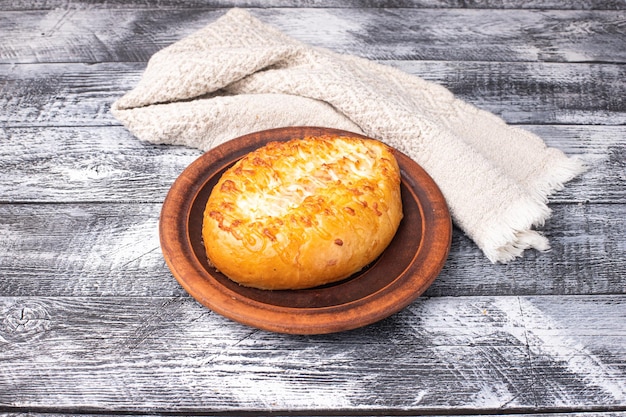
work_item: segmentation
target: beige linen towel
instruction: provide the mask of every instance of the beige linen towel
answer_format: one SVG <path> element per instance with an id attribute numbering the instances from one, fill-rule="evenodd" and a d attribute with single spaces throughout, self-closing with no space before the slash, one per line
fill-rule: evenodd
<path id="1" fill-rule="evenodd" d="M 138 85 L 112 105 L 112 112 L 137 138 L 156 143 L 179 144 L 206 150 L 235 137 L 263 129 L 288 126 L 318 126 L 338 128 L 361 133 L 380 140 L 410 156 L 428 172 L 443 192 L 455 223 L 478 245 L 492 262 L 506 262 L 521 255 L 525 248 L 548 249 L 548 240 L 534 229 L 550 215 L 546 197 L 584 169 L 581 162 L 545 145 L 538 136 L 506 124 L 498 117 L 455 98 L 447 89 L 390 67 L 363 59 L 309 46 L 290 38 L 239 9 L 232 9 L 214 23 L 155 54 L 151 59 Z"/>

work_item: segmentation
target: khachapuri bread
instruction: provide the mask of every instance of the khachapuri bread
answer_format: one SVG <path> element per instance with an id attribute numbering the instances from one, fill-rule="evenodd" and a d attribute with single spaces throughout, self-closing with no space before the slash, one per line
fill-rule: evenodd
<path id="1" fill-rule="evenodd" d="M 263 289 L 303 289 L 339 281 L 359 271 L 376 259 L 391 242 L 403 217 L 400 187 L 400 171 L 393 153 L 384 143 L 371 139 L 323 136 L 292 139 L 285 142 L 271 142 L 245 156 L 224 172 L 210 194 L 204 214 L 202 232 L 208 260 L 217 270 L 241 285 Z"/>

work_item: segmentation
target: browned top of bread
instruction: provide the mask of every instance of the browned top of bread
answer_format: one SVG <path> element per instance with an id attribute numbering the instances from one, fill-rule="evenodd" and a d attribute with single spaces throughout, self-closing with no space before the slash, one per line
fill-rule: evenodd
<path id="1" fill-rule="evenodd" d="M 247 155 L 224 173 L 214 188 L 207 203 L 204 216 L 203 235 L 209 261 L 226 276 L 243 285 L 266 289 L 291 289 L 311 287 L 341 280 L 360 270 L 375 259 L 390 244 L 402 217 L 399 168 L 391 150 L 381 142 L 350 137 L 311 137 L 283 142 L 273 142 Z"/>

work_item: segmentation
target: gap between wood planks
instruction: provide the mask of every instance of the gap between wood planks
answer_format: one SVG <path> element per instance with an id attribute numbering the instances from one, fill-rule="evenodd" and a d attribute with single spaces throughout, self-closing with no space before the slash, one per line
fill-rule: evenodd
<path id="1" fill-rule="evenodd" d="M 598 417 L 598 414 L 610 414 L 610 417 L 626 417 L 626 406 L 589 407 L 537 408 L 513 408 L 504 410 L 499 408 L 471 409 L 456 409 L 452 410 L 435 408 L 429 409 L 376 409 L 312 410 L 276 410 L 222 411 L 201 411 L 195 410 L 163 411 L 115 410 L 92 408 L 82 408 L 78 409 L 42 407 L 16 407 L 0 405 L 0 413 L 27 413 L 33 417 L 44 417 L 48 415 L 63 415 L 67 414 L 89 416 L 167 416 L 178 417 L 188 416 L 192 417 L 199 416 L 245 417 L 259 416 L 276 417 L 281 416 L 290 417 L 309 416 L 313 417 L 320 416 L 343 416 L 347 417 L 370 416 L 475 416 L 483 415 L 496 416 L 555 416 L 576 414 L 576 417 Z"/>

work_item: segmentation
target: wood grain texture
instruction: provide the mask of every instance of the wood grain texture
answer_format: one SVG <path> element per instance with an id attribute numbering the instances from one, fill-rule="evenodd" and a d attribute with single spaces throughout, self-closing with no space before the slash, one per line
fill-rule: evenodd
<path id="1" fill-rule="evenodd" d="M 15 296 L 75 296 L 92 297 L 115 296 L 167 296 L 182 295 L 183 291 L 176 282 L 165 265 L 159 244 L 158 221 L 161 204 L 66 204 L 3 204 L 0 208 L 0 295 Z M 626 285 L 626 247 L 622 238 L 626 233 L 626 222 L 621 204 L 560 204 L 553 206 L 554 214 L 543 230 L 552 243 L 551 251 L 544 253 L 528 252 L 524 258 L 505 265 L 491 265 L 474 243 L 456 229 L 454 233 L 450 254 L 442 272 L 425 294 L 432 297 L 456 296 L 622 294 Z"/>
<path id="2" fill-rule="evenodd" d="M 131 1 L 119 0 L 109 0 L 105 2 L 98 2 L 70 0 L 32 0 L 28 1 L 8 0 L 0 4 L 0 11 L 22 10 L 83 9 L 183 9 L 220 8 L 240 7 L 245 8 L 394 8 L 467 8 L 490 9 L 530 9 L 539 8 L 543 9 L 618 10 L 626 9 L 626 0 L 574 0 L 570 1 L 554 0 L 484 0 L 480 1 L 466 0 L 317 0 L 299 0 L 295 2 L 291 0 L 212 0 L 208 2 L 204 0 L 135 0 Z"/>
<path id="3" fill-rule="evenodd" d="M 0 202 L 162 202 L 173 182 L 190 163 L 201 155 L 200 150 L 175 146 L 155 145 L 139 141 L 123 128 L 118 126 L 88 127 L 68 127 L 6 128 L 0 131 L 0 172 Z M 589 170 L 550 198 L 554 203 L 624 203 L 626 199 L 626 138 L 623 126 L 601 126 L 525 125 L 521 127 L 539 135 L 551 146 L 560 149 L 569 155 L 583 158 L 589 166 Z"/>
<path id="4" fill-rule="evenodd" d="M 621 10 L 507 10 L 455 9 L 387 9 L 372 8 L 356 9 L 314 8 L 308 9 L 270 8 L 266 9 L 250 9 L 252 14 L 298 40 L 311 45 L 329 48 L 337 52 L 357 55 L 372 59 L 467 61 L 506 61 L 597 62 L 626 63 L 625 36 L 622 25 L 626 12 Z M 107 9 L 102 10 L 60 9 L 37 11 L 11 11 L 0 13 L 0 25 L 3 35 L 0 39 L 0 63 L 84 62 L 88 63 L 128 61 L 145 62 L 158 50 L 202 28 L 223 14 L 225 9 Z"/>
<path id="5" fill-rule="evenodd" d="M 190 163 L 201 155 L 201 151 L 190 148 L 154 145 L 140 142 L 121 127 L 101 128 L 64 128 L 6 129 L 0 132 L 0 137 L 4 145 L 0 153 L 0 169 L 5 173 L 0 180 L 0 194 L 3 201 L 60 202 L 80 201 L 99 202 L 162 202 L 173 182 Z"/>
<path id="6" fill-rule="evenodd" d="M 601 64 L 505 63 L 410 61 L 381 61 L 387 65 L 394 66 L 408 73 L 445 86 L 460 98 L 502 117 L 510 124 L 583 124 L 626 125 L 626 69 L 623 65 Z M 144 63 L 109 63 L 92 65 L 80 64 L 44 64 L 0 65 L 0 125 L 8 127 L 31 126 L 81 126 L 120 124 L 109 112 L 111 104 L 137 84 L 145 67 Z"/>
<path id="7" fill-rule="evenodd" d="M 87 408 L 95 401 L 108 411 L 166 409 L 182 412 L 252 409 L 321 411 L 333 409 L 351 412 L 362 410 L 444 410 L 461 405 L 478 410 L 510 410 L 549 407 L 556 411 L 563 405 L 623 407 L 626 401 L 623 358 L 626 339 L 621 323 L 626 319 L 623 299 L 607 296 L 547 297 L 467 297 L 418 300 L 393 317 L 366 328 L 330 336 L 286 336 L 254 330 L 219 317 L 185 297 L 146 298 L 0 297 L 1 322 L 0 329 L 0 386 L 8 388 L 0 392 L 0 404 L 12 407 L 28 404 L 32 407 Z M 584 317 L 615 317 L 602 323 Z"/>

